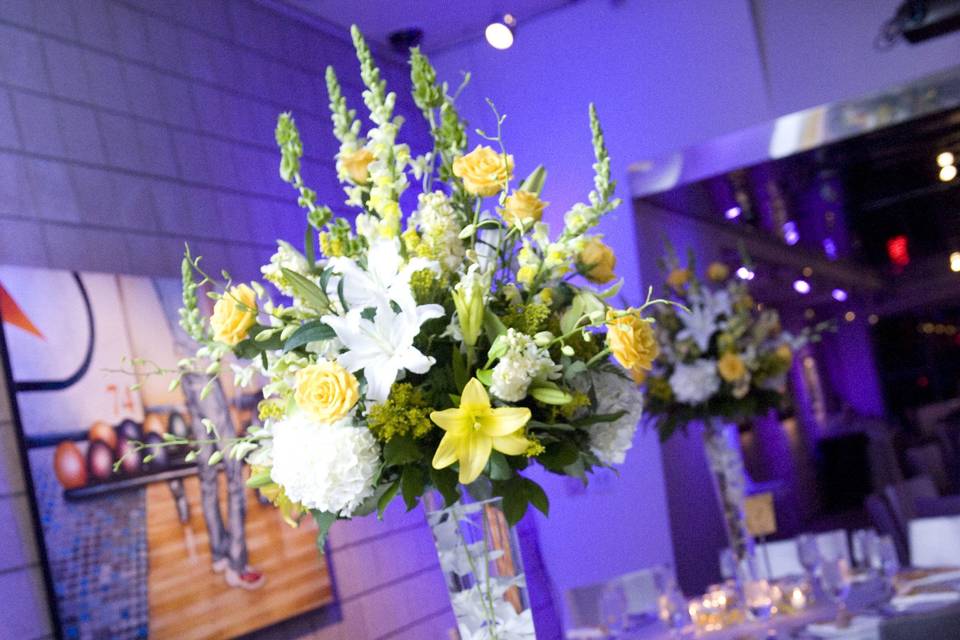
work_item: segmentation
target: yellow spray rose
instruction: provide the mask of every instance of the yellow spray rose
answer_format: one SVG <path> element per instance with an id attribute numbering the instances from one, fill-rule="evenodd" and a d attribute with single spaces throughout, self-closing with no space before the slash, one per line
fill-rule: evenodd
<path id="1" fill-rule="evenodd" d="M 666 281 L 669 286 L 676 291 L 679 291 L 685 287 L 689 281 L 691 276 L 689 269 L 679 268 L 675 268 L 669 273 Z"/>
<path id="2" fill-rule="evenodd" d="M 625 368 L 633 372 L 637 370 L 651 370 L 653 362 L 659 354 L 659 347 L 656 340 L 651 323 L 644 320 L 636 309 L 631 308 L 623 312 L 608 310 L 606 319 L 607 327 L 606 343 L 616 360 Z"/>
<path id="3" fill-rule="evenodd" d="M 504 207 L 500 211 L 501 216 L 507 224 L 514 226 L 519 224 L 524 226 L 541 220 L 543 211 L 548 203 L 543 201 L 534 193 L 520 190 L 515 192 L 505 199 Z"/>
<path id="4" fill-rule="evenodd" d="M 588 240 L 578 257 L 578 262 L 582 266 L 584 275 L 590 281 L 601 284 L 609 282 L 615 278 L 614 270 L 616 263 L 616 258 L 613 250 L 598 238 L 594 237 Z"/>
<path id="5" fill-rule="evenodd" d="M 513 157 L 509 155 L 503 156 L 489 147 L 478 145 L 473 151 L 454 160 L 452 169 L 455 176 L 462 179 L 466 192 L 483 197 L 492 196 L 499 192 L 512 175 L 514 166 Z"/>
<path id="6" fill-rule="evenodd" d="M 230 289 L 216 302 L 210 322 L 215 340 L 234 346 L 246 338 L 250 329 L 255 323 L 257 312 L 256 294 L 247 284 L 240 284 Z"/>
<path id="7" fill-rule="evenodd" d="M 720 375 L 726 382 L 733 382 L 741 379 L 747 374 L 746 366 L 740 357 L 731 352 L 726 352 L 719 360 L 717 364 L 717 368 Z"/>
<path id="8" fill-rule="evenodd" d="M 353 182 L 359 185 L 366 184 L 369 180 L 369 166 L 374 160 L 374 156 L 372 152 L 365 148 L 361 148 L 352 152 L 346 153 L 341 156 L 341 162 L 348 175 Z"/>
<path id="9" fill-rule="evenodd" d="M 359 399 L 358 381 L 355 376 L 338 363 L 333 361 L 322 360 L 297 371 L 295 378 L 295 400 L 299 408 L 321 423 L 331 424 L 345 417 Z"/>
<path id="10" fill-rule="evenodd" d="M 713 262 L 708 267 L 707 272 L 707 276 L 711 281 L 719 283 L 725 281 L 729 276 L 729 269 L 725 264 L 718 262 Z"/>
<path id="11" fill-rule="evenodd" d="M 793 354 L 791 348 L 786 344 L 780 344 L 775 351 L 776 356 L 785 363 L 785 369 L 789 369 L 792 365 L 793 361 Z"/>

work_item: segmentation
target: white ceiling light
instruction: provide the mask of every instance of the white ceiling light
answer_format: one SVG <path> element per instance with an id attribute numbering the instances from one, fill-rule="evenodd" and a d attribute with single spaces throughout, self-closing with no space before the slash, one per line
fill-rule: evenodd
<path id="1" fill-rule="evenodd" d="M 943 167 L 949 166 L 954 164 L 954 154 L 948 151 L 946 151 L 939 154 L 936 159 L 938 166 Z"/>
<path id="2" fill-rule="evenodd" d="M 958 171 L 956 165 L 948 165 L 941 168 L 939 174 L 939 179 L 944 182 L 949 182 L 956 178 Z"/>
<path id="3" fill-rule="evenodd" d="M 497 19 L 488 24 L 485 30 L 485 37 L 488 43 L 493 47 L 499 50 L 505 50 L 511 47 L 514 41 L 514 35 L 513 28 L 516 24 L 516 20 L 512 15 L 506 14 L 502 20 Z"/>

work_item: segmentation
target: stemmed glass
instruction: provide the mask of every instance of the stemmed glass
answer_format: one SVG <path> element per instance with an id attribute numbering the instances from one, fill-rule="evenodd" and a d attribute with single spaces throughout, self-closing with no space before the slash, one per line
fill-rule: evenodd
<path id="1" fill-rule="evenodd" d="M 812 581 L 816 575 L 822 560 L 816 537 L 810 534 L 801 534 L 796 539 L 798 559 L 805 571 Z"/>
<path id="2" fill-rule="evenodd" d="M 871 557 L 871 564 L 878 572 L 883 579 L 887 593 L 892 594 L 895 590 L 895 586 L 894 581 L 901 568 L 898 553 L 894 542 L 891 536 L 885 535 L 877 538 L 873 548 L 873 553 Z"/>
<path id="3" fill-rule="evenodd" d="M 837 606 L 837 626 L 842 628 L 849 624 L 849 618 L 846 607 L 846 600 L 851 590 L 851 573 L 849 563 L 846 558 L 825 559 L 820 564 L 820 583 L 823 591 Z"/>
<path id="4" fill-rule="evenodd" d="M 873 559 L 877 552 L 877 541 L 878 537 L 876 531 L 869 529 L 861 529 L 853 532 L 852 537 L 852 545 L 854 565 L 859 570 L 866 572 L 876 568 L 873 563 Z"/>
<path id="5" fill-rule="evenodd" d="M 601 594 L 600 607 L 601 616 L 611 638 L 619 638 L 625 630 L 627 619 L 627 603 L 625 589 L 620 581 L 613 581 L 606 586 Z"/>
<path id="6" fill-rule="evenodd" d="M 668 629 L 671 638 L 678 638 L 683 637 L 685 628 L 690 624 L 691 619 L 687 601 L 677 584 L 672 568 L 664 566 L 658 572 L 656 577 L 657 587 L 660 594 L 658 600 L 658 613 L 661 620 Z"/>

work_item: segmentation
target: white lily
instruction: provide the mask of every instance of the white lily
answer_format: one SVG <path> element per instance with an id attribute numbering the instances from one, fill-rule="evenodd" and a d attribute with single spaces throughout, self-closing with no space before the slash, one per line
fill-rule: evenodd
<path id="1" fill-rule="evenodd" d="M 403 370 L 421 374 L 426 373 L 435 362 L 434 358 L 425 355 L 413 345 L 414 338 L 419 334 L 421 325 L 428 320 L 444 316 L 443 307 L 435 304 L 416 306 L 411 296 L 408 300 L 398 300 L 401 311 L 395 312 L 388 301 L 379 305 L 373 321 L 361 316 L 362 306 L 355 306 L 344 316 L 326 315 L 321 320 L 333 329 L 347 350 L 338 356 L 338 361 L 350 372 L 363 371 L 367 383 L 366 396 L 369 401 L 379 403 L 387 399 L 391 386 Z"/>
<path id="2" fill-rule="evenodd" d="M 722 324 L 718 322 L 719 316 L 731 316 L 731 303 L 728 292 L 722 290 L 712 294 L 709 290 L 704 290 L 699 301 L 691 295 L 691 301 L 690 312 L 679 313 L 679 317 L 685 328 L 678 332 L 677 337 L 678 341 L 692 339 L 702 352 L 707 352 L 711 337 L 718 329 L 722 328 Z"/>
<path id="3" fill-rule="evenodd" d="M 413 258 L 405 263 L 397 239 L 385 239 L 374 243 L 367 253 L 367 264 L 365 269 L 352 259 L 344 257 L 335 257 L 330 260 L 330 264 L 334 271 L 342 276 L 344 283 L 343 292 L 345 300 L 350 308 L 379 308 L 388 304 L 391 300 L 403 306 L 413 304 L 413 298 L 409 285 L 410 277 L 414 272 L 424 269 L 439 271 L 439 266 L 434 262 L 421 258 Z"/>

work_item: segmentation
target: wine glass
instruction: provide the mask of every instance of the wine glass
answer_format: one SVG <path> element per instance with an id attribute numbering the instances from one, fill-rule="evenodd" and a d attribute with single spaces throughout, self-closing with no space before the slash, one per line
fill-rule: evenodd
<path id="1" fill-rule="evenodd" d="M 899 557 L 896 546 L 892 537 L 888 535 L 877 537 L 874 547 L 874 556 L 871 563 L 878 571 L 884 580 L 887 592 L 890 593 L 894 591 L 894 581 L 901 568 Z"/>
<path id="2" fill-rule="evenodd" d="M 626 595 L 622 583 L 615 581 L 610 583 L 603 589 L 600 602 L 600 611 L 603 622 L 611 638 L 619 638 L 625 630 L 627 615 L 627 604 Z"/>
<path id="3" fill-rule="evenodd" d="M 822 560 L 816 537 L 811 534 L 801 534 L 796 539 L 798 558 L 801 565 L 811 579 L 815 576 Z"/>
<path id="4" fill-rule="evenodd" d="M 661 620 L 669 631 L 671 638 L 678 638 L 682 636 L 683 631 L 691 622 L 690 612 L 687 601 L 677 584 L 676 578 L 671 567 L 663 565 L 656 574 L 657 587 L 660 593 L 658 600 L 658 613 Z"/>
<path id="5" fill-rule="evenodd" d="M 850 592 L 852 579 L 849 563 L 846 558 L 841 557 L 822 560 L 820 564 L 820 583 L 823 591 L 837 606 L 837 627 L 845 627 L 849 622 L 846 606 L 846 600 Z"/>
<path id="6" fill-rule="evenodd" d="M 854 565 L 858 570 L 864 571 L 868 571 L 874 567 L 872 561 L 876 553 L 877 539 L 877 535 L 875 531 L 871 529 L 860 529 L 853 532 L 852 537 L 852 546 Z"/>

